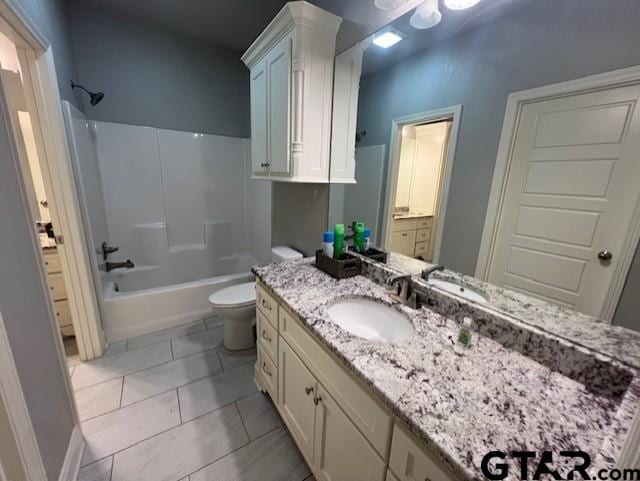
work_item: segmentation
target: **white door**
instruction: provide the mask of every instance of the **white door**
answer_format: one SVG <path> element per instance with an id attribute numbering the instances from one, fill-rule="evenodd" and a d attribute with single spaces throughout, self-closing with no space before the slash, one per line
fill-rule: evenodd
<path id="1" fill-rule="evenodd" d="M 267 53 L 268 91 L 268 140 L 269 166 L 271 174 L 288 174 L 290 161 L 290 94 L 291 72 L 292 36 L 288 35 Z"/>
<path id="2" fill-rule="evenodd" d="M 317 402 L 314 453 L 313 462 L 318 481 L 384 481 L 386 466 L 366 439 L 342 411 L 324 388 L 318 382 L 317 386 L 318 392 L 314 402 Z"/>
<path id="3" fill-rule="evenodd" d="M 640 86 L 632 85 L 525 104 L 520 113 L 493 258 L 489 275 L 490 282 L 524 292 L 599 318 L 640 193 L 640 112 L 637 108 Z"/>
<path id="4" fill-rule="evenodd" d="M 266 59 L 265 57 L 250 70 L 250 91 L 251 113 L 251 144 L 252 172 L 256 175 L 264 175 L 268 173 L 267 142 L 267 82 Z"/>

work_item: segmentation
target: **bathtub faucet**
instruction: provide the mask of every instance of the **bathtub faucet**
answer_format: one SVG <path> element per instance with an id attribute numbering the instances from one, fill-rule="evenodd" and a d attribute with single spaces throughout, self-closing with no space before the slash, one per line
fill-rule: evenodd
<path id="1" fill-rule="evenodd" d="M 109 272 L 114 269 L 121 268 L 133 268 L 135 267 L 133 262 L 129 259 L 128 259 L 124 262 L 105 262 L 105 268 L 106 272 Z"/>

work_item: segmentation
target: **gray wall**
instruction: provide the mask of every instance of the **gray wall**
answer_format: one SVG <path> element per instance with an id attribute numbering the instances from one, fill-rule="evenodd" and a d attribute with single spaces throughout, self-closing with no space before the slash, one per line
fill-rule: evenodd
<path id="1" fill-rule="evenodd" d="M 74 425 L 72 406 L 65 387 L 65 373 L 59 362 L 56 343 L 60 342 L 53 313 L 50 308 L 42 263 L 38 255 L 34 227 L 27 219 L 28 207 L 10 150 L 9 135 L 4 117 L 0 114 L 0 217 L 4 227 L 0 229 L 0 308 L 40 451 L 49 480 L 57 481 Z"/>
<path id="2" fill-rule="evenodd" d="M 323 233 L 326 228 L 329 197 L 329 184 L 303 184 L 280 182 L 273 182 L 272 193 L 272 246 L 281 245 L 290 246 L 302 252 L 307 256 L 313 256 L 316 249 L 321 247 Z"/>
<path id="3" fill-rule="evenodd" d="M 403 59 L 389 68 L 364 77 L 361 82 L 358 130 L 367 130 L 363 145 L 388 144 L 392 118 L 462 103 L 463 110 L 442 245 L 441 261 L 451 269 L 470 274 L 474 274 L 508 93 L 640 64 L 640 2 L 633 0 L 609 0 L 605 9 L 600 0 L 581 0 L 579 9 L 570 1 L 536 0 L 525 4 L 496 21 Z M 640 312 L 640 298 L 631 294 L 627 288 L 622 305 L 634 302 L 636 312 Z"/>
<path id="4" fill-rule="evenodd" d="M 250 137 L 249 96 L 249 73 L 240 60 L 240 52 L 215 47 L 144 24 L 88 7 L 81 2 L 75 2 L 70 8 L 73 48 L 78 68 L 80 82 L 90 89 L 104 91 L 105 99 L 94 108 L 86 102 L 85 113 L 90 119 L 178 130 L 243 137 Z"/>
<path id="5" fill-rule="evenodd" d="M 637 248 L 625 285 L 623 292 L 614 317 L 613 323 L 619 325 L 640 331 L 640 244 Z"/>
<path id="6" fill-rule="evenodd" d="M 64 0 L 15 0 L 21 6 L 44 36 L 50 42 L 54 58 L 61 98 L 71 102 L 79 109 L 83 109 L 82 98 L 79 93 L 71 91 L 70 80 L 77 78 L 77 71 L 71 48 L 70 33 L 66 12 L 66 5 Z"/>

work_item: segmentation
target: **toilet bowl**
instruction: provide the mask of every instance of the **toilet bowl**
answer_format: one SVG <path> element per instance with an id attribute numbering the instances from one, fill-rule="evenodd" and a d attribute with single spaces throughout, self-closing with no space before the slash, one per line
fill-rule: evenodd
<path id="1" fill-rule="evenodd" d="M 221 317 L 224 321 L 224 346 L 227 350 L 234 351 L 250 349 L 255 346 L 255 338 L 253 326 L 255 322 L 256 295 L 254 282 L 233 285 L 215 292 L 208 299 L 213 312 Z M 271 256 L 271 262 L 278 262 L 303 258 L 301 253 L 289 247 L 283 246 L 272 247 Z"/>

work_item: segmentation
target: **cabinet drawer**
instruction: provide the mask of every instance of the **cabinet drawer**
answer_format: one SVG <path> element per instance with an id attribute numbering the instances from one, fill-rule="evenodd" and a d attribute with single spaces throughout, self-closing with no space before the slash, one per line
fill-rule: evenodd
<path id="1" fill-rule="evenodd" d="M 420 229 L 416 231 L 416 242 L 425 242 L 429 241 L 430 237 L 430 229 Z"/>
<path id="2" fill-rule="evenodd" d="M 53 300 L 56 301 L 66 299 L 67 296 L 63 277 L 61 273 L 56 273 L 48 275 L 50 293 Z"/>
<path id="3" fill-rule="evenodd" d="M 61 300 L 54 303 L 55 314 L 57 322 L 60 327 L 64 327 L 72 324 L 72 320 L 69 303 L 67 300 Z"/>
<path id="4" fill-rule="evenodd" d="M 264 352 L 268 355 L 271 361 L 277 366 L 277 357 L 278 359 L 277 351 L 278 335 L 277 331 L 265 317 L 260 310 L 256 310 L 257 328 L 257 335 L 260 346 Z"/>
<path id="5" fill-rule="evenodd" d="M 417 221 L 417 229 L 430 229 L 432 226 L 433 220 L 432 216 L 427 218 L 419 218 Z"/>
<path id="6" fill-rule="evenodd" d="M 268 321 L 277 329 L 277 304 L 273 297 L 269 294 L 266 291 L 263 287 L 256 283 L 256 303 L 257 307 L 263 314 Z"/>
<path id="7" fill-rule="evenodd" d="M 60 259 L 58 253 L 48 253 L 43 256 L 45 267 L 47 273 L 56 273 L 62 271 Z"/>
<path id="8" fill-rule="evenodd" d="M 391 250 L 408 256 L 413 256 L 415 248 L 416 230 L 411 231 L 397 232 L 392 232 L 391 237 Z"/>
<path id="9" fill-rule="evenodd" d="M 391 470 L 387 470 L 386 481 L 399 481 L 397 477 L 395 476 Z"/>
<path id="10" fill-rule="evenodd" d="M 416 480 L 439 481 L 454 481 L 452 474 L 448 472 L 429 454 L 419 445 L 420 441 L 402 427 L 397 424 L 394 427 L 389 466 L 398 478 L 398 481 L 412 481 Z"/>
<path id="11" fill-rule="evenodd" d="M 428 254 L 429 247 L 429 243 L 427 242 L 416 242 L 415 247 L 415 255 L 418 256 L 424 256 Z"/>
<path id="12" fill-rule="evenodd" d="M 313 339 L 300 322 L 281 306 L 279 310 L 279 320 L 280 334 L 300 357 L 319 381 L 331 394 L 349 418 L 360 430 L 382 458 L 386 456 L 392 425 L 392 419 L 388 412 L 352 377 L 345 370 L 318 342 Z"/>
<path id="13" fill-rule="evenodd" d="M 393 221 L 392 232 L 398 232 L 410 230 L 416 230 L 418 223 L 415 219 L 398 219 Z"/>
<path id="14" fill-rule="evenodd" d="M 276 367 L 269 357 L 264 352 L 262 348 L 258 348 L 257 353 L 257 360 L 258 362 L 256 367 L 260 370 L 260 374 L 264 386 L 274 402 L 277 403 L 278 397 L 277 381 L 278 377 L 278 372 Z"/>

